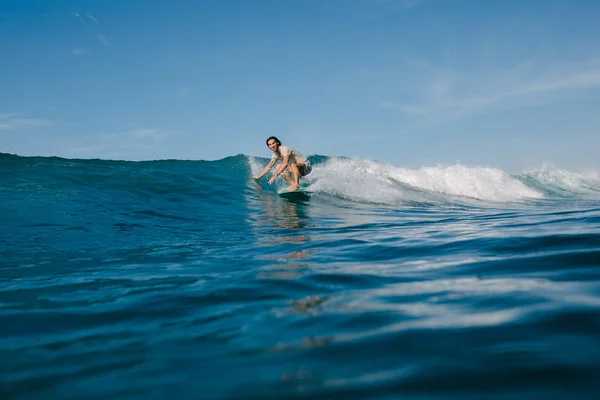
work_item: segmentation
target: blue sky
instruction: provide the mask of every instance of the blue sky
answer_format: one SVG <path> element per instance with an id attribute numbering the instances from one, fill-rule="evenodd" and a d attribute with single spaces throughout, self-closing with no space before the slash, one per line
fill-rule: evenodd
<path id="1" fill-rule="evenodd" d="M 272 134 L 306 154 L 361 157 L 407 167 L 454 164 L 495 166 L 514 172 L 549 162 L 567 169 L 599 168 L 600 160 L 600 2 L 577 0 L 349 0 L 79 1 L 0 1 L 0 152 L 29 155 L 136 160 L 173 158 L 214 160 L 239 153 L 269 157 L 265 139 Z"/>

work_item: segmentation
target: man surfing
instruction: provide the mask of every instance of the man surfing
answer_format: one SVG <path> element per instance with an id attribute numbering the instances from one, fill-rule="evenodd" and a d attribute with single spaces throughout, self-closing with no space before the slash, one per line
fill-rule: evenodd
<path id="1" fill-rule="evenodd" d="M 310 162 L 296 150 L 287 146 L 283 146 L 278 138 L 271 136 L 266 141 L 267 146 L 274 152 L 269 163 L 261 173 L 253 178 L 257 180 L 261 178 L 270 171 L 272 167 L 276 164 L 279 159 L 283 162 L 276 168 L 275 174 L 268 180 L 271 185 L 279 175 L 282 175 L 290 185 L 286 190 L 289 191 L 295 191 L 299 190 L 299 177 L 308 175 L 312 169 Z M 290 171 L 293 176 L 293 179 L 290 175 Z"/>

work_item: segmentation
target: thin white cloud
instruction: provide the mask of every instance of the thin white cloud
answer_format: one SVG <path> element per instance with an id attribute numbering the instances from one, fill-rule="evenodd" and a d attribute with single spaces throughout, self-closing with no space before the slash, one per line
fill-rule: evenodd
<path id="1" fill-rule="evenodd" d="M 585 90 L 600 87 L 600 66 L 590 65 L 578 69 L 554 68 L 563 72 L 559 74 L 545 74 L 543 70 L 535 70 L 535 63 L 526 63 L 526 67 L 520 66 L 516 68 L 491 72 L 478 76 L 464 76 L 459 73 L 427 66 L 422 69 L 427 76 L 422 86 L 415 89 L 424 100 L 410 103 L 390 101 L 380 101 L 380 107 L 394 109 L 410 115 L 441 119 L 472 115 L 476 113 L 498 109 L 514 108 L 546 103 L 558 100 L 575 90 Z"/>
<path id="2" fill-rule="evenodd" d="M 88 13 L 87 15 L 88 19 L 92 20 L 96 25 L 101 26 L 100 24 L 95 17 Z"/>
<path id="3" fill-rule="evenodd" d="M 105 35 L 101 34 L 96 34 L 97 39 L 101 42 L 100 43 L 104 45 L 104 46 L 111 47 L 111 43 L 108 40 Z"/>
<path id="4" fill-rule="evenodd" d="M 12 118 L 16 115 L 14 114 L 0 114 L 0 130 L 10 130 L 25 129 L 45 127 L 53 126 L 55 124 L 54 121 L 43 119 L 21 118 Z"/>
<path id="5" fill-rule="evenodd" d="M 475 103 L 481 102 L 482 104 L 493 103 L 509 98 L 531 94 L 556 91 L 565 89 L 578 88 L 587 88 L 600 85 L 600 69 L 594 69 L 596 70 L 578 72 L 548 80 L 525 82 L 519 86 L 507 91 L 497 93 L 487 98 L 473 99 Z"/>
<path id="6" fill-rule="evenodd" d="M 69 14 L 78 19 L 96 38 L 101 44 L 107 47 L 111 47 L 111 44 L 106 35 L 99 31 L 100 24 L 94 16 L 88 13 L 86 15 L 87 19 L 94 23 L 87 22 L 81 15 L 81 14 L 75 11 L 71 11 Z"/>

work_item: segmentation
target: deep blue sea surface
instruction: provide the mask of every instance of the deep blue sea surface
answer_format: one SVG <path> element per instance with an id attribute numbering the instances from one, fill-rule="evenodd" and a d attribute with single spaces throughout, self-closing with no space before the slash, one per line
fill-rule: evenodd
<path id="1" fill-rule="evenodd" d="M 137 162 L 30 157 L 0 154 L 0 399 L 18 399 L 596 399 L 600 398 L 600 180 L 597 173 L 576 173 L 543 166 L 515 176 L 495 168 L 459 165 L 407 169 L 363 159 L 311 156 L 313 171 L 301 184 L 312 193 L 309 199 L 288 201 L 275 192 L 283 186 L 251 179 L 269 160 L 239 155 L 216 161 L 159 161 Z"/>

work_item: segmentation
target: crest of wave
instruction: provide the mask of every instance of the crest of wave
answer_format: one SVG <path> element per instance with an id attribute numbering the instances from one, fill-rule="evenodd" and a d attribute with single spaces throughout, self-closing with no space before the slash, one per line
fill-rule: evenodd
<path id="1" fill-rule="evenodd" d="M 246 158 L 250 172 L 252 176 L 257 175 L 262 171 L 265 166 L 265 164 L 261 164 L 257 158 L 258 157 L 252 156 L 247 156 Z"/>
<path id="2" fill-rule="evenodd" d="M 333 158 L 320 165 L 308 176 L 311 190 L 339 195 L 361 201 L 392 203 L 400 201 L 435 201 L 441 197 L 458 196 L 490 201 L 504 202 L 543 198 L 543 194 L 529 187 L 518 179 L 496 168 L 478 167 L 469 167 L 458 164 L 444 167 L 422 167 L 418 169 L 401 168 L 368 160 L 358 159 Z"/>
<path id="3" fill-rule="evenodd" d="M 581 173 L 576 173 L 563 170 L 549 164 L 544 164 L 541 168 L 529 170 L 525 172 L 525 177 L 533 178 L 539 185 L 543 189 L 554 192 L 558 191 L 565 194 L 592 194 L 596 195 L 600 194 L 600 174 L 596 171 L 591 170 Z"/>

